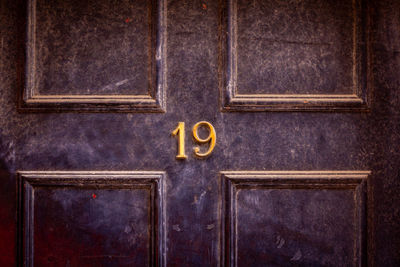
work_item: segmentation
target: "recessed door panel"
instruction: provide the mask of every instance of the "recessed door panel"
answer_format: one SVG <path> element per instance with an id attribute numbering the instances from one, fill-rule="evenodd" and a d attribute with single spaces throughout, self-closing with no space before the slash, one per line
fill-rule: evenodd
<path id="1" fill-rule="evenodd" d="M 163 183 L 165 178 L 163 172 L 19 172 L 20 186 L 20 204 L 19 208 L 20 222 L 19 234 L 21 243 L 20 256 L 26 266 L 133 266 L 163 266 L 164 262 L 163 254 L 164 246 L 164 205 Z"/>
<path id="2" fill-rule="evenodd" d="M 165 73 L 165 20 L 164 0 L 120 1 L 60 1 L 26 0 L 27 16 L 26 65 L 25 84 L 21 106 L 24 110 L 64 110 L 87 111 L 131 111 L 160 112 L 164 109 Z"/>
<path id="3" fill-rule="evenodd" d="M 368 172 L 329 172 L 325 171 L 283 172 L 254 172 L 238 171 L 222 173 L 223 214 L 222 227 L 223 262 L 228 266 L 281 266 L 290 264 L 312 266 L 359 266 L 365 264 L 366 260 L 365 250 L 366 246 L 365 226 L 366 222 L 366 184 Z"/>
<path id="4" fill-rule="evenodd" d="M 222 93 L 223 108 L 227 111 L 245 110 L 250 111 L 317 110 L 321 111 L 338 110 L 362 110 L 367 108 L 367 86 L 366 82 L 367 60 L 367 19 L 365 3 L 358 0 L 324 1 L 251 1 L 232 0 L 224 2 L 222 28 L 222 66 L 223 70 Z"/>

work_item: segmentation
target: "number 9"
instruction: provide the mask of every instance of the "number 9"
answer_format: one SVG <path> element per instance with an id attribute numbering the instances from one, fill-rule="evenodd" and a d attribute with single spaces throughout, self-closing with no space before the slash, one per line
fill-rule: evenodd
<path id="1" fill-rule="evenodd" d="M 200 148 L 195 146 L 194 150 L 194 154 L 199 157 L 205 157 L 209 155 L 210 155 L 214 148 L 216 143 L 216 133 L 214 128 L 209 122 L 203 121 L 199 121 L 201 122 L 196 123 L 193 128 L 193 136 L 194 138 L 199 144 L 210 143 L 209 148 L 205 153 L 200 153 Z M 203 125 L 208 127 L 209 131 L 209 135 L 206 139 L 201 139 L 198 135 L 198 128 Z"/>

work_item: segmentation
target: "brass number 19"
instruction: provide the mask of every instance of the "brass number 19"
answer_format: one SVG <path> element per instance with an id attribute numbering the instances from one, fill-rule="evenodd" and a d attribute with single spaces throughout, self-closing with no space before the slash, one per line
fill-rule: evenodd
<path id="1" fill-rule="evenodd" d="M 195 124 L 193 128 L 193 137 L 197 143 L 202 144 L 209 143 L 209 147 L 207 151 L 201 154 L 199 146 L 194 148 L 194 154 L 199 157 L 205 157 L 209 156 L 212 152 L 215 146 L 216 142 L 216 133 L 214 127 L 210 123 L 205 121 L 202 121 Z M 178 135 L 178 153 L 176 157 L 178 159 L 186 159 L 187 157 L 185 154 L 185 126 L 184 122 L 179 122 L 178 126 L 172 133 L 173 137 L 174 136 Z M 198 128 L 201 126 L 205 126 L 209 129 L 209 134 L 207 138 L 203 139 L 198 136 Z"/>
<path id="2" fill-rule="evenodd" d="M 196 123 L 193 128 L 193 136 L 196 141 L 201 144 L 208 143 L 209 141 L 209 148 L 206 152 L 202 153 L 200 153 L 200 148 L 195 146 L 194 150 L 194 154 L 199 157 L 206 157 L 211 154 L 215 146 L 216 142 L 216 133 L 214 128 L 210 123 L 205 121 L 201 121 L 201 122 Z M 209 134 L 207 138 L 203 139 L 198 136 L 198 127 L 203 126 L 203 125 L 207 126 L 209 130 Z"/>

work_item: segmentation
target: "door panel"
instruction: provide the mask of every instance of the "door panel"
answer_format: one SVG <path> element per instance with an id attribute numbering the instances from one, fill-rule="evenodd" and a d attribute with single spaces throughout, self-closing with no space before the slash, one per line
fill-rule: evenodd
<path id="1" fill-rule="evenodd" d="M 256 172 L 237 171 L 222 173 L 222 194 L 224 194 L 222 228 L 224 255 L 223 260 L 227 266 L 279 266 L 292 265 L 321 266 L 359 266 L 366 265 L 366 195 L 367 191 L 366 184 L 368 172 L 323 172 L 308 171 L 298 172 Z"/>
<path id="2" fill-rule="evenodd" d="M 20 242 L 23 249 L 19 257 L 26 266 L 115 266 L 163 266 L 165 261 L 164 256 L 165 229 L 163 225 L 165 221 L 164 212 L 164 186 L 165 174 L 161 172 L 19 172 L 20 192 L 18 213 L 20 217 Z"/>
<path id="3" fill-rule="evenodd" d="M 222 48 L 224 87 L 222 97 L 225 111 L 248 111 L 267 110 L 271 111 L 290 110 L 317 110 L 322 111 L 345 110 L 364 110 L 368 108 L 368 91 L 365 74 L 368 70 L 367 55 L 367 40 L 368 24 L 367 10 L 364 2 L 357 0 L 329 1 L 250 1 L 230 0 L 224 1 L 222 35 L 223 42 Z"/>
<path id="4" fill-rule="evenodd" d="M 97 1 L 0 0 L 0 265 L 74 266 L 78 265 L 115 266 L 125 265 L 142 266 L 310 266 L 400 266 L 400 198 L 399 192 L 400 151 L 400 98 L 398 92 L 400 81 L 400 34 L 400 3 L 394 0 L 286 1 L 269 0 L 261 1 L 201 1 L 195 0 Z M 192 137 L 192 128 L 198 121 L 209 121 L 216 129 L 217 143 L 211 155 L 205 158 L 196 157 L 192 149 L 198 145 Z M 177 138 L 171 134 L 180 121 L 185 123 L 186 160 L 177 160 Z"/>
<path id="5" fill-rule="evenodd" d="M 165 93 L 165 5 L 163 0 L 126 1 L 57 1 L 25 0 L 24 4 L 27 10 L 26 19 L 27 25 L 26 56 L 25 60 L 26 68 L 25 86 L 20 104 L 23 110 L 34 111 L 50 110 L 55 111 L 65 110 L 82 111 L 130 111 L 163 112 L 165 107 L 164 97 Z"/>

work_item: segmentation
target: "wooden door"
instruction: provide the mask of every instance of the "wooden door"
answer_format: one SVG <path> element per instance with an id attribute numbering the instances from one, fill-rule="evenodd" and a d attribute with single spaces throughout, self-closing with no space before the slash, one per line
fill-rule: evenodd
<path id="1" fill-rule="evenodd" d="M 400 4 L 394 0 L 372 1 L 358 0 L 251 0 L 190 1 L 180 0 L 0 0 L 1 73 L 0 80 L 0 266 L 374 266 L 400 266 L 399 196 L 400 146 L 400 57 Z"/>

